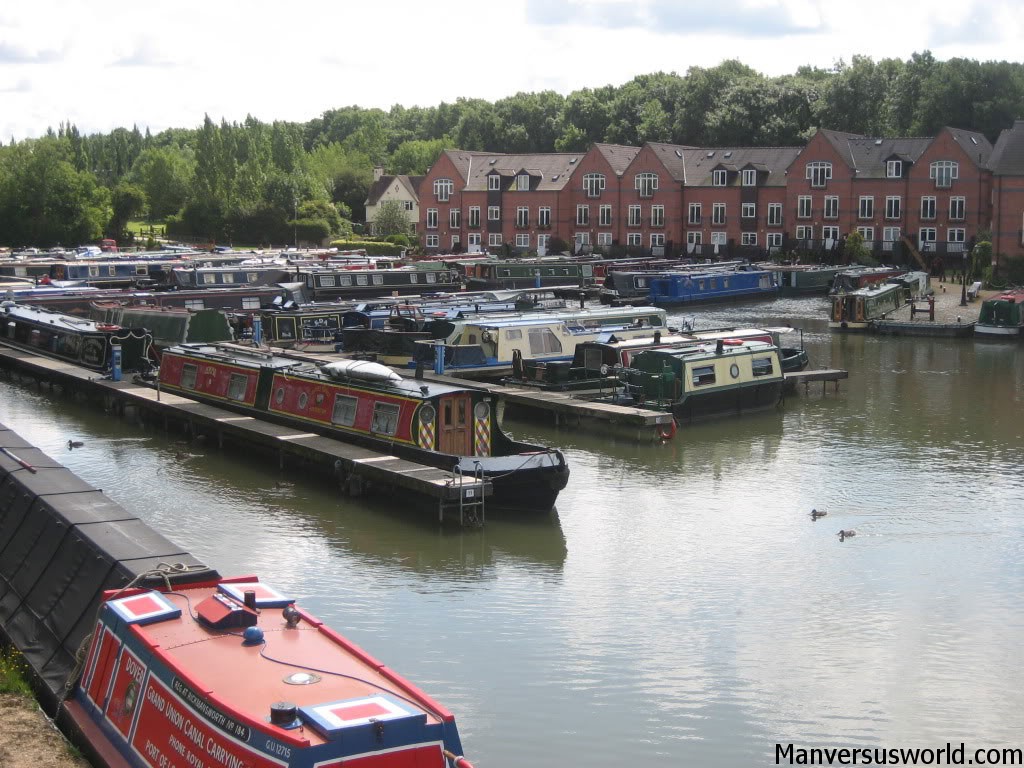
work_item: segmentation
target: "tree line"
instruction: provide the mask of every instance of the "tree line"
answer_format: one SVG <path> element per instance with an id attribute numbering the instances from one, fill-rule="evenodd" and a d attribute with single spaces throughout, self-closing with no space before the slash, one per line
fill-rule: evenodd
<path id="1" fill-rule="evenodd" d="M 767 77 L 734 59 L 710 68 L 692 67 L 683 75 L 660 73 L 641 75 L 622 85 L 582 89 L 563 96 L 552 91 L 521 93 L 493 102 L 467 98 L 430 107 L 393 107 L 387 110 L 349 106 L 331 110 L 306 123 L 205 120 L 198 129 L 174 128 L 155 134 L 120 127 L 106 134 L 81 135 L 73 124 L 62 124 L 44 136 L 0 147 L 0 244 L 44 246 L 90 242 L 105 234 L 122 239 L 126 222 L 137 217 L 166 222 L 170 233 L 222 242 L 277 243 L 345 236 L 362 217 L 375 165 L 395 174 L 424 174 L 445 148 L 512 153 L 582 152 L 595 142 L 641 146 L 646 140 L 694 146 L 801 146 L 819 126 L 870 136 L 932 136 L 945 125 L 982 132 L 992 141 L 1024 113 L 1024 66 L 1018 63 L 956 59 L 938 61 L 927 51 L 904 60 L 857 57 L 825 69 L 806 66 L 789 75 Z"/>

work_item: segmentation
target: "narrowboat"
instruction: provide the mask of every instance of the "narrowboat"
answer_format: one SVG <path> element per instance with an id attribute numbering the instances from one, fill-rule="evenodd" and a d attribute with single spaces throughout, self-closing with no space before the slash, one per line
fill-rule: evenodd
<path id="1" fill-rule="evenodd" d="M 569 470 L 560 451 L 511 439 L 500 429 L 492 396 L 481 389 L 407 379 L 383 365 L 369 361 L 345 360 L 324 364 L 220 345 L 180 345 L 166 350 L 161 358 L 159 380 L 162 389 L 252 415 L 303 428 L 426 465 L 473 474 L 479 472 L 493 484 L 490 506 L 548 511 L 568 481 Z"/>
<path id="2" fill-rule="evenodd" d="M 362 299 L 385 296 L 416 294 L 432 291 L 447 291 L 458 290 L 461 286 L 461 279 L 457 273 L 438 262 L 423 262 L 414 267 L 410 266 L 386 269 L 370 269 L 348 270 L 309 268 L 302 271 L 307 294 L 314 301 L 328 301 L 342 299 Z"/>
<path id="3" fill-rule="evenodd" d="M 776 297 L 779 289 L 772 272 L 767 270 L 752 269 L 748 270 L 696 272 L 664 273 L 651 275 L 649 285 L 649 301 L 656 306 L 668 306 L 706 302 L 739 300 Z"/>
<path id="4" fill-rule="evenodd" d="M 139 305 L 127 305 L 117 302 L 93 302 L 90 315 L 96 322 L 132 327 L 144 328 L 151 334 L 154 355 L 158 361 L 163 349 L 180 343 L 198 343 L 229 342 L 235 340 L 239 318 L 220 309 L 190 309 L 175 307 L 162 307 Z"/>
<path id="5" fill-rule="evenodd" d="M 897 284 L 903 286 L 906 290 L 906 300 L 918 298 L 923 298 L 934 292 L 931 287 L 929 273 L 922 271 L 910 271 L 888 278 L 885 282 Z"/>
<path id="6" fill-rule="evenodd" d="M 832 289 L 836 276 L 849 267 L 838 265 L 830 266 L 824 265 L 775 265 L 770 268 L 775 274 L 780 287 L 780 293 L 788 295 L 827 294 Z"/>
<path id="7" fill-rule="evenodd" d="M 602 304 L 618 305 L 631 303 L 636 304 L 650 302 L 651 281 L 654 277 L 668 274 L 682 273 L 693 274 L 697 272 L 732 272 L 743 266 L 745 262 L 731 261 L 704 264 L 664 266 L 660 268 L 648 267 L 634 267 L 617 265 L 607 268 L 599 293 L 599 298 Z"/>
<path id="8" fill-rule="evenodd" d="M 126 371 L 148 369 L 152 335 L 144 328 L 102 323 L 80 317 L 65 315 L 51 310 L 3 301 L 1 305 L 0 321 L 3 325 L 0 342 L 45 356 L 62 360 L 97 371 L 108 371 L 115 362 L 115 346 L 120 355 L 120 367 Z"/>
<path id="9" fill-rule="evenodd" d="M 979 318 L 974 327 L 975 334 L 983 337 L 1006 338 L 1020 337 L 1024 332 L 1024 313 L 1021 308 L 1024 303 L 1024 290 L 1014 290 L 1005 292 L 999 295 L 983 301 L 980 311 Z"/>
<path id="10" fill-rule="evenodd" d="M 529 288 L 550 288 L 568 286 L 587 287 L 595 283 L 595 263 L 568 259 L 539 259 L 513 259 L 480 261 L 464 264 L 465 281 L 468 290 L 487 290 Z"/>
<path id="11" fill-rule="evenodd" d="M 663 350 L 653 349 L 640 352 L 632 358 L 631 367 L 622 372 L 624 383 L 623 395 L 636 404 L 670 410 L 679 424 L 711 418 L 756 412 L 776 407 L 782 399 L 784 379 L 777 347 L 760 341 L 736 339 L 720 339 L 714 343 L 697 344 L 690 347 Z"/>
<path id="12" fill-rule="evenodd" d="M 62 707 L 68 721 L 101 764 L 134 768 L 170 768 L 174 766 L 227 766 L 231 768 L 324 768 L 343 765 L 349 768 L 473 768 L 464 755 L 454 715 L 416 686 L 302 608 L 272 584 L 251 577 L 221 578 L 157 589 L 126 588 L 103 593 L 78 681 Z"/>
<path id="13" fill-rule="evenodd" d="M 171 270 L 169 284 L 180 289 L 207 289 L 213 287 L 229 287 L 267 285 L 273 285 L 290 281 L 302 281 L 302 277 L 298 274 L 297 269 L 291 269 L 281 265 L 252 265 L 246 266 L 236 264 L 225 266 L 198 265 L 177 267 Z"/>
<path id="14" fill-rule="evenodd" d="M 839 293 L 831 295 L 831 305 L 829 327 L 833 330 L 851 331 L 868 329 L 872 321 L 884 319 L 888 314 L 904 306 L 907 301 L 907 289 L 902 285 L 895 283 L 882 283 L 844 293 Z"/>
<path id="15" fill-rule="evenodd" d="M 437 372 L 437 355 L 443 354 L 443 369 L 473 369 L 481 373 L 493 372 L 500 375 L 510 372 L 515 358 L 523 360 L 572 361 L 576 346 L 585 341 L 606 339 L 614 335 L 620 339 L 654 335 L 657 330 L 666 329 L 667 313 L 661 308 L 622 307 L 617 308 L 583 309 L 517 314 L 471 316 L 467 318 L 437 321 L 428 330 L 434 340 L 419 340 L 415 342 L 417 349 L 413 360 L 407 364 L 411 367 L 419 363 L 434 364 Z"/>

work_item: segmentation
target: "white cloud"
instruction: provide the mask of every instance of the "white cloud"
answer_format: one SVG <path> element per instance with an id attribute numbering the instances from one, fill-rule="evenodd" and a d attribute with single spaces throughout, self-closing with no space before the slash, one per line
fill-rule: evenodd
<path id="1" fill-rule="evenodd" d="M 118 126 L 195 127 L 207 113 L 214 119 L 309 120 L 329 109 L 352 104 L 388 109 L 393 104 L 429 106 L 461 97 L 496 100 L 520 91 L 551 89 L 561 92 L 626 82 L 638 74 L 714 66 L 726 58 L 737 58 L 769 76 L 790 73 L 803 64 L 825 67 L 858 54 L 905 59 L 929 48 L 937 58 L 1016 59 L 1022 23 L 1018 9 L 1008 1 L 933 5 L 920 0 L 897 3 L 868 0 L 852 5 L 814 0 L 716 0 L 682 4 L 663 0 L 629 3 L 613 0 L 511 0 L 501 3 L 451 0 L 430 4 L 409 0 L 382 0 L 364 5 L 305 0 L 286 3 L 263 0 L 181 0 L 172 5 L 109 0 L 40 0 L 32 3 L 9 3 L 0 12 L 0 139 L 33 137 L 68 119 L 85 132 L 106 131 Z"/>

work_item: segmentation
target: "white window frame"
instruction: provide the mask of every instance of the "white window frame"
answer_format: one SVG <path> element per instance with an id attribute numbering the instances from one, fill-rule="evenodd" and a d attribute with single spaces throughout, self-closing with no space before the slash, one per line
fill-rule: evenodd
<path id="1" fill-rule="evenodd" d="M 812 161 L 807 164 L 805 170 L 805 178 L 811 181 L 810 186 L 816 188 L 823 188 L 827 186 L 827 182 L 832 178 L 832 166 L 831 162 L 825 161 Z"/>
<path id="2" fill-rule="evenodd" d="M 428 208 L 426 212 L 426 229 L 438 229 L 438 208 Z"/>
<path id="3" fill-rule="evenodd" d="M 453 180 L 446 178 L 440 178 L 433 181 L 433 190 L 435 198 L 438 202 L 448 202 L 454 190 L 454 185 Z"/>
<path id="4" fill-rule="evenodd" d="M 812 212 L 812 198 L 808 195 L 798 195 L 797 216 L 798 219 L 807 219 L 811 218 Z"/>
<path id="5" fill-rule="evenodd" d="M 517 248 L 529 248 L 530 244 L 530 237 L 529 233 L 517 233 L 515 236 L 515 244 Z"/>
<path id="6" fill-rule="evenodd" d="M 583 188 L 585 193 L 588 198 L 599 198 L 606 187 L 606 178 L 604 174 L 598 173 L 588 173 L 583 176 Z"/>
<path id="7" fill-rule="evenodd" d="M 766 234 L 766 246 L 769 248 L 781 248 L 783 244 L 783 233 L 779 232 L 770 232 Z"/>
<path id="8" fill-rule="evenodd" d="M 690 202 L 688 208 L 688 224 L 695 225 L 701 224 L 702 220 L 702 203 Z"/>
<path id="9" fill-rule="evenodd" d="M 529 227 L 529 206 L 518 206 L 516 214 L 516 227 Z"/>
<path id="10" fill-rule="evenodd" d="M 641 198 L 652 197 L 659 187 L 659 179 L 658 175 L 652 172 L 643 172 L 635 175 L 635 188 L 639 193 Z"/>
<path id="11" fill-rule="evenodd" d="M 929 178 L 935 181 L 936 188 L 948 188 L 952 186 L 952 182 L 958 179 L 959 175 L 959 163 L 955 161 L 945 160 L 931 162 L 929 169 Z"/>
<path id="12" fill-rule="evenodd" d="M 874 232 L 875 228 L 872 226 L 857 226 L 857 232 L 862 236 L 865 243 L 874 243 Z"/>
<path id="13" fill-rule="evenodd" d="M 901 239 L 901 227 L 883 227 L 883 250 L 889 251 L 893 250 L 894 244 Z"/>
<path id="14" fill-rule="evenodd" d="M 918 243 L 921 251 L 934 251 L 937 237 L 937 229 L 934 227 L 920 227 L 918 235 Z"/>
<path id="15" fill-rule="evenodd" d="M 886 196 L 885 218 L 891 220 L 897 220 L 902 218 L 902 198 L 899 196 Z"/>
<path id="16" fill-rule="evenodd" d="M 642 234 L 639 232 L 628 232 L 627 235 L 627 246 L 642 246 Z"/>
<path id="17" fill-rule="evenodd" d="M 425 243 L 427 248 L 435 248 L 439 247 L 439 235 L 435 234 L 428 234 L 425 239 Z"/>
<path id="18" fill-rule="evenodd" d="M 488 191 L 500 191 L 501 187 L 501 176 L 498 174 L 489 174 L 488 177 Z"/>
<path id="19" fill-rule="evenodd" d="M 888 160 L 886 166 L 886 178 L 902 178 L 902 161 L 898 160 Z"/>
<path id="20" fill-rule="evenodd" d="M 966 221 L 966 198 L 962 196 L 954 196 L 949 199 L 949 220 L 954 221 Z"/>
<path id="21" fill-rule="evenodd" d="M 715 169 L 712 173 L 712 186 L 719 187 L 727 186 L 728 174 L 727 170 L 723 169 Z"/>
<path id="22" fill-rule="evenodd" d="M 500 233 L 489 233 L 488 238 L 488 247 L 500 247 L 503 245 L 502 234 Z"/>
<path id="23" fill-rule="evenodd" d="M 612 232 L 599 232 L 596 234 L 597 244 L 599 246 L 608 246 L 612 245 Z"/>
<path id="24" fill-rule="evenodd" d="M 726 224 L 727 220 L 727 207 L 725 203 L 713 203 L 712 210 L 711 224 L 717 226 Z"/>
<path id="25" fill-rule="evenodd" d="M 471 227 L 479 227 L 481 223 L 481 211 L 480 206 L 470 206 L 468 210 L 468 225 Z"/>
<path id="26" fill-rule="evenodd" d="M 838 240 L 840 236 L 840 231 L 838 226 L 832 225 L 824 225 L 821 230 L 821 236 L 822 240 Z"/>
<path id="27" fill-rule="evenodd" d="M 779 226 L 782 224 L 783 216 L 783 205 L 780 203 L 768 203 L 767 220 L 767 224 L 770 226 Z"/>
<path id="28" fill-rule="evenodd" d="M 748 202 L 741 203 L 741 218 L 751 219 L 756 217 L 756 203 Z"/>
<path id="29" fill-rule="evenodd" d="M 754 169 L 744 169 L 742 173 L 742 186 L 749 187 L 757 186 L 757 171 Z"/>
<path id="30" fill-rule="evenodd" d="M 627 226 L 640 226 L 642 216 L 641 205 L 628 205 L 628 215 Z"/>
<path id="31" fill-rule="evenodd" d="M 590 214 L 590 206 L 586 204 L 577 204 L 576 209 L 576 226 L 589 226 L 590 222 L 589 212 Z"/>
<path id="32" fill-rule="evenodd" d="M 727 233 L 724 231 L 711 231 L 711 245 L 716 245 L 723 246 L 727 245 L 728 241 Z"/>
<path id="33" fill-rule="evenodd" d="M 500 206 L 488 206 L 488 221 L 500 221 Z"/>
<path id="34" fill-rule="evenodd" d="M 653 227 L 663 227 L 665 224 L 665 205 L 651 205 L 651 220 L 650 225 Z"/>
<path id="35" fill-rule="evenodd" d="M 936 219 L 937 215 L 937 198 L 933 196 L 923 196 L 921 200 L 920 219 L 926 221 L 931 221 Z"/>
<path id="36" fill-rule="evenodd" d="M 757 232 L 741 232 L 741 245 L 746 246 L 757 246 Z"/>
<path id="37" fill-rule="evenodd" d="M 795 239 L 803 241 L 813 240 L 813 233 L 814 229 L 813 226 L 807 225 L 797 225 Z"/>
<path id="38" fill-rule="evenodd" d="M 839 197 L 834 195 L 828 195 L 824 197 L 824 208 L 823 217 L 826 219 L 839 219 Z"/>
<path id="39" fill-rule="evenodd" d="M 529 174 L 522 173 L 517 176 L 516 183 L 517 191 L 530 191 L 530 178 Z"/>
<path id="40" fill-rule="evenodd" d="M 461 225 L 461 209 L 457 208 L 451 208 L 449 211 L 449 224 L 450 228 L 459 228 Z"/>
<path id="41" fill-rule="evenodd" d="M 551 220 L 551 208 L 548 206 L 542 206 L 538 208 L 538 226 L 546 227 L 550 226 Z"/>
<path id="42" fill-rule="evenodd" d="M 612 222 L 612 206 L 604 204 L 599 206 L 598 226 L 611 226 Z"/>
<path id="43" fill-rule="evenodd" d="M 689 231 L 686 233 L 687 237 L 687 245 L 702 245 L 702 231 Z"/>
<path id="44" fill-rule="evenodd" d="M 664 233 L 650 233 L 650 247 L 663 247 L 665 244 L 665 237 Z"/>
<path id="45" fill-rule="evenodd" d="M 874 196 L 868 195 L 859 196 L 858 203 L 858 219 L 863 220 L 869 220 L 874 218 Z"/>

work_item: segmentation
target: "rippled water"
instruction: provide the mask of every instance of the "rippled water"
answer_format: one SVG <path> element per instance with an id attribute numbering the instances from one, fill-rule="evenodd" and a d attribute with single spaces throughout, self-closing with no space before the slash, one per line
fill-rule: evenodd
<path id="1" fill-rule="evenodd" d="M 1022 542 L 1024 487 L 1019 462 L 1024 440 L 1024 351 L 1013 343 L 829 335 L 822 298 L 702 310 L 697 325 L 790 323 L 801 328 L 813 365 L 850 370 L 838 393 L 813 385 L 809 394 L 788 397 L 781 411 L 682 429 L 668 445 L 643 445 L 532 423 L 506 424 L 516 436 L 562 446 L 574 473 L 553 514 L 529 521 L 491 518 L 483 532 L 439 529 L 432 513 L 343 498 L 262 463 L 112 419 L 29 386 L 0 381 L 0 419 L 224 574 L 258 573 L 437 697 L 457 714 L 467 754 L 479 766 L 759 765 L 773 763 L 775 742 L 812 746 L 940 746 L 947 740 L 981 746 L 1021 744 L 1024 674 L 1017 660 L 1024 637 Z M 812 523 L 810 508 L 827 509 L 827 517 Z M 856 529 L 856 537 L 839 542 L 839 529 Z M 86 443 L 69 453 L 69 437 Z"/>

